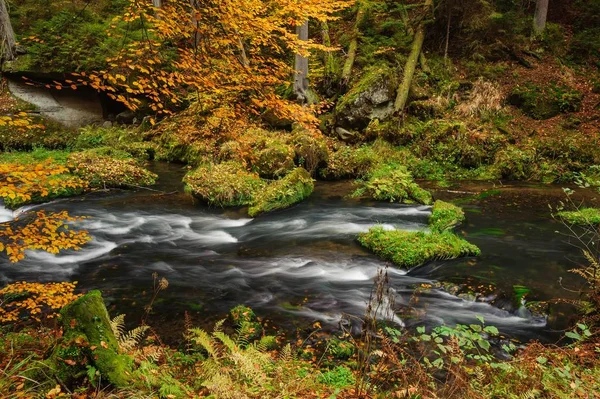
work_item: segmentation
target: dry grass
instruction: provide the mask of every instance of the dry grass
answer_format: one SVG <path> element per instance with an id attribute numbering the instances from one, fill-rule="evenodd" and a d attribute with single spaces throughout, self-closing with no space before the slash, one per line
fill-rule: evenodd
<path id="1" fill-rule="evenodd" d="M 473 85 L 473 87 L 466 102 L 459 105 L 457 109 L 460 114 L 467 116 L 479 116 L 487 112 L 496 112 L 501 110 L 504 96 L 498 84 L 487 81 L 480 77 Z"/>

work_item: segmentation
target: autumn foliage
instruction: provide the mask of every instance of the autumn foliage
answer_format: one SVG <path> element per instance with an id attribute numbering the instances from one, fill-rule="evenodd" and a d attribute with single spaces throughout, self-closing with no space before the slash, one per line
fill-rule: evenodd
<path id="1" fill-rule="evenodd" d="M 7 163 L 0 164 L 0 195 L 4 200 L 5 205 L 13 208 L 34 201 L 41 201 L 51 199 L 61 195 L 66 195 L 70 193 L 77 194 L 82 192 L 88 185 L 78 177 L 68 175 L 69 171 L 66 167 L 54 164 L 51 159 L 46 161 L 32 165 L 27 164 Z"/>
<path id="2" fill-rule="evenodd" d="M 130 40 L 117 56 L 108 60 L 109 68 L 92 74 L 80 73 L 80 81 L 102 91 L 134 110 L 146 105 L 160 116 L 172 114 L 173 110 L 195 103 L 199 114 L 219 114 L 223 118 L 234 118 L 250 114 L 259 115 L 268 111 L 279 118 L 314 125 L 317 121 L 310 109 L 285 99 L 280 93 L 293 79 L 291 56 L 297 53 L 308 55 L 309 50 L 326 48 L 312 41 L 300 41 L 295 33 L 295 27 L 301 25 L 309 18 L 321 21 L 331 20 L 336 12 L 349 6 L 354 1 L 346 0 L 325 1 L 315 0 L 195 0 L 171 0 L 158 9 L 154 8 L 151 1 L 131 0 L 124 14 L 113 23 L 124 23 L 146 26 L 146 34 L 143 40 Z"/>
<path id="3" fill-rule="evenodd" d="M 0 323 L 7 323 L 16 322 L 28 315 L 34 320 L 40 322 L 43 318 L 50 319 L 57 316 L 57 311 L 80 296 L 81 295 L 73 293 L 77 282 L 43 283 L 18 282 L 8 285 L 0 290 Z"/>
<path id="4" fill-rule="evenodd" d="M 0 223 L 0 252 L 6 252 L 11 262 L 17 262 L 25 258 L 25 250 L 42 250 L 56 255 L 62 250 L 72 249 L 77 250 L 91 239 L 87 231 L 70 229 L 67 223 L 83 219 L 79 217 L 72 217 L 65 211 L 57 213 L 47 213 L 43 210 L 31 215 L 26 215 L 25 220 L 15 219 L 13 222 Z"/>

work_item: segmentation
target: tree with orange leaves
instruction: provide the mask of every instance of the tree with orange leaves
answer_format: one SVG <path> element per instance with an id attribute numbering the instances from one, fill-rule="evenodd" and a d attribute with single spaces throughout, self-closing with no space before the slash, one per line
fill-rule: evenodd
<path id="1" fill-rule="evenodd" d="M 290 61 L 294 55 L 308 56 L 311 49 L 327 49 L 311 40 L 303 40 L 295 33 L 296 27 L 302 26 L 310 19 L 324 22 L 335 18 L 334 14 L 352 4 L 353 0 L 336 0 L 325 2 L 317 0 L 174 0 L 164 3 L 159 9 L 149 0 L 130 0 L 130 4 L 120 19 L 125 22 L 144 26 L 146 33 L 143 40 L 129 41 L 115 58 L 109 59 L 109 68 L 89 75 L 82 74 L 81 81 L 103 91 L 135 111 L 145 105 L 159 115 L 171 115 L 174 110 L 192 103 L 198 104 L 198 114 L 216 114 L 233 118 L 250 114 L 259 115 L 268 111 L 281 119 L 295 121 L 307 126 L 316 124 L 317 120 L 309 108 L 286 99 L 279 93 L 293 81 L 294 69 Z"/>

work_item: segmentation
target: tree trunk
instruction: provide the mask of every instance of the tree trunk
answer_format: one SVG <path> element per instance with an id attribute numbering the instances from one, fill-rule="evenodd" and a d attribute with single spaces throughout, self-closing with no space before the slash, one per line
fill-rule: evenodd
<path id="1" fill-rule="evenodd" d="M 334 56 L 331 51 L 326 51 L 324 57 L 325 73 L 327 77 L 334 76 L 338 71 L 336 65 Z M 325 20 L 322 24 L 322 40 L 324 46 L 331 47 L 331 42 L 328 25 Z"/>
<path id="2" fill-rule="evenodd" d="M 308 73 L 309 71 L 308 58 L 300 54 L 296 54 L 295 61 L 294 92 L 299 102 L 303 103 L 307 101 L 308 82 Z M 304 23 L 296 28 L 296 32 L 300 41 L 308 41 L 308 34 L 309 24 L 308 26 L 308 20 Z"/>
<path id="3" fill-rule="evenodd" d="M 16 42 L 15 40 L 15 36 L 10 20 L 7 6 L 5 0 L 0 0 L 0 59 L 9 60 L 14 59 L 14 51 Z"/>
<path id="4" fill-rule="evenodd" d="M 537 0 L 534 18 L 534 34 L 537 35 L 541 34 L 545 28 L 547 17 L 549 0 Z"/>
<path id="5" fill-rule="evenodd" d="M 163 7 L 162 6 L 163 1 L 161 0 L 152 0 L 153 6 L 157 8 Z"/>
<path id="6" fill-rule="evenodd" d="M 355 59 L 358 46 L 359 28 L 359 24 L 362 18 L 363 13 L 363 9 L 360 2 L 358 2 L 357 7 L 358 7 L 355 25 L 351 41 L 349 46 L 347 58 L 342 71 L 342 81 L 345 85 L 349 81 Z"/>
<path id="7" fill-rule="evenodd" d="M 408 97 L 411 84 L 417 64 L 419 60 L 425 36 L 425 22 L 421 22 L 418 27 L 415 33 L 410 53 L 404 68 L 403 80 L 398 89 L 397 95 L 394 106 L 395 113 L 403 110 L 406 104 Z M 431 8 L 433 0 L 425 0 L 425 9 L 427 15 Z"/>

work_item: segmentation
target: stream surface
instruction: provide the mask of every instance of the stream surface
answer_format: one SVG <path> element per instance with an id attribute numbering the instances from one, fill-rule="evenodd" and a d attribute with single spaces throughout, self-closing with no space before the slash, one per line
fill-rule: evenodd
<path id="1" fill-rule="evenodd" d="M 377 271 L 389 265 L 360 247 L 355 240 L 357 234 L 376 224 L 407 230 L 426 230 L 431 207 L 369 202 L 346 198 L 351 186 L 347 183 L 318 183 L 313 197 L 295 207 L 250 219 L 241 211 L 227 211 L 193 203 L 192 198 L 182 193 L 181 178 L 184 172 L 179 165 L 154 164 L 162 182 L 155 188 L 171 194 L 161 195 L 153 191 L 108 191 L 21 209 L 14 213 L 0 208 L 0 219 L 5 220 L 32 209 L 67 210 L 73 215 L 88 216 L 77 226 L 87 229 L 94 239 L 81 250 L 53 255 L 43 252 L 28 252 L 25 260 L 12 265 L 4 255 L 0 259 L 0 282 L 27 281 L 77 281 L 80 289 L 102 289 L 113 314 L 126 313 L 129 320 L 138 320 L 152 293 L 152 272 L 168 279 L 169 287 L 160 293 L 149 322 L 168 331 L 183 323 L 184 310 L 207 324 L 223 317 L 231 307 L 241 303 L 251 306 L 258 315 L 285 329 L 303 328 L 315 321 L 334 330 L 343 319 L 357 327 L 356 318 L 363 316 Z M 546 318 L 514 306 L 504 306 L 450 294 L 434 282 L 447 280 L 457 284 L 494 284 L 495 298 L 501 291 L 510 299 L 514 285 L 524 285 L 531 291 L 528 298 L 545 300 L 569 295 L 556 283 L 561 276 L 565 285 L 579 283 L 577 277 L 568 272 L 578 257 L 577 250 L 556 233 L 558 226 L 549 216 L 546 204 L 537 212 L 497 202 L 463 204 L 469 221 L 456 232 L 482 248 L 482 257 L 430 263 L 407 272 L 389 266 L 390 286 L 396 293 L 397 323 L 411 326 L 476 322 L 476 316 L 482 316 L 486 323 L 497 326 L 503 334 L 522 339 L 555 340 L 556 334 Z"/>

